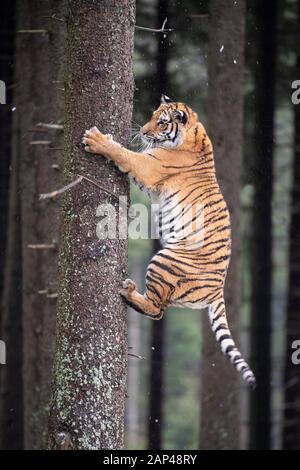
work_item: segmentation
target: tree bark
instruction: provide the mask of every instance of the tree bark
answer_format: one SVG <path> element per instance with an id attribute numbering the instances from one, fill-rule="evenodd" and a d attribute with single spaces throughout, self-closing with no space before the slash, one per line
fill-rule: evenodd
<path id="1" fill-rule="evenodd" d="M 141 381 L 141 360 L 135 357 L 130 357 L 128 367 L 128 396 L 126 406 L 126 440 L 128 448 L 133 449 L 137 446 L 140 447 L 140 444 L 143 430 L 141 424 L 141 408 L 139 399 L 141 391 L 140 387 Z M 141 316 L 133 308 L 128 307 L 127 311 L 128 315 L 128 341 L 130 352 L 139 356 L 141 353 L 142 338 L 141 340 Z M 143 291 L 145 285 L 138 285 L 143 282 L 144 274 L 144 266 L 140 259 L 132 263 L 130 278 L 137 280 L 139 291 Z"/>
<path id="2" fill-rule="evenodd" d="M 20 170 L 19 153 L 20 141 L 18 121 L 15 115 L 13 126 L 11 169 L 9 188 L 9 205 L 7 231 L 7 240 L 4 276 L 4 287 L 1 302 L 1 339 L 6 343 L 6 364 L 0 367 L 0 381 L 1 399 L 0 403 L 1 437 L 0 448 L 4 450 L 19 450 L 23 448 L 24 437 L 23 414 L 23 383 L 22 378 L 23 356 L 22 315 L 22 277 L 20 212 Z"/>
<path id="3" fill-rule="evenodd" d="M 58 203 L 39 202 L 39 194 L 59 184 L 60 177 L 57 171 L 59 156 L 50 151 L 48 141 L 53 145 L 58 145 L 60 138 L 57 133 L 38 126 L 40 122 L 48 124 L 63 116 L 63 96 L 52 83 L 53 77 L 58 78 L 61 68 L 57 56 L 54 61 L 56 47 L 51 45 L 61 37 L 63 22 L 53 28 L 48 19 L 52 13 L 50 1 L 41 2 L 27 0 L 18 2 L 18 17 L 17 30 L 43 29 L 45 32 L 33 34 L 29 32 L 17 34 L 16 63 L 15 117 L 20 135 L 16 161 L 16 172 L 19 164 L 21 200 L 20 210 L 22 223 L 20 228 L 22 241 L 22 308 L 18 308 L 18 320 L 22 312 L 23 350 L 23 388 L 23 394 L 24 420 L 24 445 L 26 449 L 36 449 L 45 448 L 47 440 L 47 420 L 49 409 L 50 372 L 52 363 L 56 302 L 55 296 L 57 279 L 57 253 L 55 249 L 31 249 L 28 245 L 53 244 L 58 236 Z M 17 301 L 14 290 L 19 289 L 19 283 L 10 287 L 10 298 L 5 301 L 14 305 Z M 51 61 L 55 70 L 51 77 Z M 14 308 L 10 313 L 13 322 Z M 64 3 L 60 1 L 59 12 Z M 9 362 L 6 367 L 14 367 Z"/>
<path id="4" fill-rule="evenodd" d="M 275 89 L 276 63 L 276 1 L 256 0 L 256 50 L 255 79 L 255 124 L 254 147 L 255 160 L 254 165 L 254 189 L 251 280 L 252 300 L 251 335 L 251 363 L 258 382 L 257 390 L 251 394 L 250 407 L 250 448 L 255 449 L 269 449 L 271 442 L 271 388 L 270 384 L 271 374 L 271 291 L 272 269 L 272 204 L 274 129 Z"/>
<path id="5" fill-rule="evenodd" d="M 0 279 L 0 297 L 1 301 L 0 312 L 0 338 L 6 342 L 6 365 L 0 365 L 0 449 L 21 449 L 23 445 L 22 387 L 21 373 L 22 361 L 21 320 L 20 312 L 21 304 L 20 272 L 21 268 L 19 190 L 18 181 L 19 175 L 16 149 L 17 145 L 16 120 L 13 121 L 13 114 L 12 109 L 14 105 L 12 94 L 12 86 L 14 79 L 14 45 L 16 6 L 14 1 L 2 1 L 0 7 L 1 55 L 0 60 L 0 78 L 6 83 L 6 105 L 0 104 L 0 120 L 1 124 L 0 145 Z"/>
<path id="6" fill-rule="evenodd" d="M 294 151 L 293 174 L 291 201 L 291 208 L 289 258 L 289 279 L 288 296 L 286 320 L 286 351 L 284 377 L 284 403 L 283 442 L 283 449 L 288 450 L 298 450 L 300 447 L 300 390 L 299 365 L 294 364 L 291 357 L 293 352 L 292 345 L 294 341 L 300 339 L 300 298 L 299 294 L 300 274 L 300 246 L 299 242 L 300 224 L 300 105 L 294 105 Z M 299 76 L 300 68 L 300 54 L 298 53 L 295 76 Z M 298 0 L 298 24 L 300 21 L 300 1 Z"/>
<path id="7" fill-rule="evenodd" d="M 0 104 L 0 120 L 1 124 L 0 143 L 0 298 L 2 294 L 4 281 L 4 270 L 5 252 L 7 231 L 8 211 L 9 187 L 9 168 L 11 157 L 11 139 L 12 115 L 12 97 L 11 89 L 13 81 L 13 71 L 14 45 L 15 23 L 15 1 L 5 0 L 0 3 L 0 29 L 1 33 L 0 50 L 0 79 L 6 84 L 6 105 Z"/>
<path id="8" fill-rule="evenodd" d="M 208 67 L 209 86 L 208 93 L 208 132 L 213 141 L 217 177 L 230 212 L 232 229 L 232 256 L 225 288 L 225 299 L 231 331 L 234 339 L 238 343 L 240 292 L 239 226 L 240 218 L 240 178 L 243 136 L 243 96 L 242 92 L 244 60 L 245 12 L 245 1 L 211 0 L 209 15 L 209 44 Z M 240 425 L 239 377 L 236 371 L 220 353 L 215 337 L 211 333 L 207 315 L 203 314 L 203 361 L 201 415 L 201 437 L 200 446 L 204 449 L 239 449 Z"/>
<path id="9" fill-rule="evenodd" d="M 49 444 L 51 449 L 115 449 L 123 446 L 127 358 L 125 307 L 119 293 L 126 272 L 127 241 L 115 239 L 98 240 L 96 234 L 96 211 L 98 206 L 109 202 L 118 212 L 119 206 L 113 197 L 91 184 L 83 182 L 64 194 L 60 252 L 60 281 L 56 352 L 53 379 L 53 396 L 49 426 Z M 128 183 L 126 177 L 100 156 L 92 156 L 85 153 L 81 144 L 83 132 L 96 124 L 103 132 L 112 134 L 115 139 L 125 145 L 130 135 L 133 89 L 132 64 L 135 6 L 134 0 L 94 2 L 70 0 L 67 25 L 66 66 L 65 78 L 66 98 L 65 147 L 64 157 L 66 182 L 74 181 L 79 173 L 97 182 L 118 196 L 128 195 Z"/>
<path id="10" fill-rule="evenodd" d="M 149 388 L 149 415 L 148 438 L 148 450 L 161 450 L 163 447 L 163 429 L 164 421 L 163 413 L 164 391 L 164 361 L 165 339 L 165 334 L 166 320 L 164 317 L 159 321 L 153 321 L 151 327 L 151 336 L 150 338 L 151 354 Z M 161 247 L 159 240 L 153 240 L 153 253 L 157 253 Z"/>

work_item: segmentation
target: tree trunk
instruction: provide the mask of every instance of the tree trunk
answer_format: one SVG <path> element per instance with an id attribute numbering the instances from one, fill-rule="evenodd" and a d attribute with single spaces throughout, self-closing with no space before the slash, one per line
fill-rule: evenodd
<path id="1" fill-rule="evenodd" d="M 1 36 L 0 45 L 0 80 L 4 81 L 6 88 L 6 105 L 0 104 L 0 120 L 1 124 L 0 143 L 0 298 L 2 294 L 4 278 L 4 267 L 8 214 L 9 170 L 11 155 L 11 139 L 12 115 L 12 99 L 11 94 L 13 79 L 13 71 L 14 45 L 15 23 L 15 1 L 7 0 L 3 0 L 0 5 L 0 32 Z"/>
<path id="2" fill-rule="evenodd" d="M 151 349 L 150 377 L 149 416 L 148 439 L 148 449 L 153 450 L 158 450 L 162 449 L 163 413 L 163 383 L 164 361 L 164 354 L 165 332 L 166 320 L 164 316 L 160 321 L 153 321 L 151 325 L 151 337 L 150 341 Z M 157 36 L 156 71 L 152 84 L 153 104 L 158 106 L 161 94 L 168 94 L 168 76 L 167 72 L 168 54 L 168 46 L 167 42 L 159 33 Z M 157 28 L 159 29 L 165 19 L 169 17 L 169 0 L 157 0 Z M 153 254 L 157 253 L 161 247 L 159 240 L 153 240 Z"/>
<path id="3" fill-rule="evenodd" d="M 271 372 L 271 289 L 272 267 L 272 206 L 274 122 L 276 61 L 276 1 L 256 0 L 256 20 L 257 24 L 256 37 L 255 92 L 255 108 L 256 112 L 255 123 L 254 148 L 255 159 L 254 166 L 254 186 L 253 227 L 251 281 L 252 299 L 251 344 L 252 366 L 256 377 L 258 386 L 256 391 L 251 394 L 250 425 L 250 448 L 255 449 L 269 449 L 271 442 L 271 388 L 270 384 Z"/>
<path id="4" fill-rule="evenodd" d="M 164 419 L 163 421 L 164 379 L 164 360 L 165 332 L 166 320 L 164 316 L 160 321 L 153 321 L 151 327 L 151 336 L 150 340 L 151 352 L 150 375 L 150 379 L 149 389 L 150 393 L 149 400 L 149 416 L 148 439 L 148 450 L 161 450 L 163 447 L 162 439 Z M 156 253 L 161 247 L 159 240 L 153 240 L 153 252 Z"/>
<path id="5" fill-rule="evenodd" d="M 1 301 L 0 312 L 0 338 L 6 342 L 6 365 L 1 365 L 0 370 L 0 449 L 21 449 L 23 445 L 22 388 L 21 374 L 22 360 L 21 321 L 20 311 L 21 301 L 20 273 L 21 267 L 20 244 L 20 227 L 19 194 L 18 180 L 19 176 L 16 148 L 17 144 L 16 119 L 13 125 L 13 114 L 12 110 L 14 103 L 12 96 L 12 86 L 14 78 L 13 62 L 14 58 L 14 42 L 16 6 L 14 1 L 2 1 L 0 7 L 0 30 L 1 34 L 0 77 L 6 84 L 6 105 L 0 104 L 0 120 L 1 124 L 0 143 L 0 277 L 0 297 Z M 15 132 L 15 136 L 12 140 L 13 128 Z"/>
<path id="6" fill-rule="evenodd" d="M 140 360 L 134 356 L 129 358 L 128 371 L 128 396 L 126 406 L 126 428 L 127 448 L 134 449 L 137 445 L 139 449 L 143 430 L 141 428 L 141 408 L 139 399 L 141 391 L 140 387 L 141 381 L 141 367 Z M 137 355 L 141 355 L 141 347 L 142 343 L 141 334 L 141 320 L 142 316 L 138 314 L 133 308 L 128 307 L 128 344 L 131 352 Z M 144 272 L 144 267 L 140 259 L 139 261 L 134 262 L 131 269 L 130 278 L 137 280 L 139 291 L 143 291 L 145 285 L 138 285 L 143 282 Z"/>
<path id="7" fill-rule="evenodd" d="M 234 339 L 238 342 L 240 295 L 239 225 L 240 217 L 240 177 L 242 154 L 243 130 L 243 97 L 242 90 L 244 63 L 245 1 L 211 0 L 209 15 L 209 45 L 208 74 L 209 78 L 208 101 L 208 131 L 213 143 L 217 176 L 231 215 L 232 235 L 232 251 L 231 262 L 225 288 L 225 298 L 230 326 Z M 203 317 L 203 359 L 201 421 L 201 449 L 239 449 L 240 425 L 239 377 L 236 371 L 220 353 L 215 338 L 211 332 L 207 316 L 204 312 Z"/>
<path id="8" fill-rule="evenodd" d="M 294 351 L 292 348 L 293 342 L 300 339 L 300 298 L 299 294 L 300 276 L 300 246 L 299 242 L 300 224 L 300 105 L 294 105 L 294 151 L 293 174 L 291 201 L 290 239 L 289 254 L 289 281 L 286 324 L 286 350 L 284 380 L 284 402 L 285 406 L 284 411 L 283 434 L 283 449 L 290 450 L 299 450 L 300 446 L 300 392 L 299 365 L 293 363 L 291 355 Z M 300 68 L 300 54 L 298 54 L 295 76 L 299 76 Z M 298 0 L 298 22 L 300 22 L 300 1 Z"/>
<path id="9" fill-rule="evenodd" d="M 64 195 L 60 252 L 60 281 L 56 352 L 53 380 L 53 397 L 49 427 L 49 443 L 51 449 L 112 449 L 121 448 L 123 444 L 127 357 L 125 305 L 120 296 L 119 291 L 126 273 L 127 255 L 127 241 L 115 239 L 99 240 L 96 235 L 96 212 L 99 205 L 110 203 L 117 212 L 120 206 L 112 196 L 94 185 L 84 181 Z M 85 130 L 95 125 L 124 145 L 128 143 L 130 134 L 133 90 L 132 63 L 135 10 L 135 0 L 91 2 L 87 0 L 71 0 L 69 4 L 69 13 L 67 25 L 66 66 L 65 79 L 66 99 L 65 144 L 65 179 L 68 184 L 77 178 L 78 173 L 83 174 L 118 196 L 128 196 L 128 183 L 126 177 L 100 156 L 92 156 L 85 153 L 80 142 Z"/>
<path id="10" fill-rule="evenodd" d="M 18 120 L 15 115 L 13 128 L 11 170 L 9 190 L 9 206 L 7 232 L 7 241 L 4 276 L 4 288 L 1 300 L 1 339 L 5 341 L 6 347 L 6 365 L 2 365 L 0 369 L 0 387 L 1 391 L 0 414 L 0 421 L 1 439 L 0 448 L 6 450 L 19 450 L 23 448 L 23 385 L 22 376 L 23 354 L 22 319 L 22 279 L 20 209 L 20 163 L 19 159 L 20 141 Z"/>
<path id="11" fill-rule="evenodd" d="M 57 252 L 55 247 L 59 228 L 58 220 L 59 205 L 52 201 L 39 201 L 39 194 L 60 184 L 59 162 L 61 156 L 48 148 L 61 146 L 61 131 L 43 126 L 39 126 L 39 122 L 50 126 L 63 118 L 63 93 L 56 82 L 60 80 L 63 60 L 57 44 L 63 45 L 63 35 L 64 23 L 49 19 L 52 13 L 62 15 L 64 2 L 28 0 L 18 3 L 18 30 L 46 30 L 42 33 L 18 33 L 16 67 L 17 71 L 16 108 L 20 130 L 20 166 L 22 237 L 22 292 L 23 336 L 24 438 L 25 449 L 39 449 L 47 447 L 47 425 L 50 396 L 50 376 L 53 355 L 57 281 Z M 43 249 L 37 248 L 40 244 L 49 246 Z"/>

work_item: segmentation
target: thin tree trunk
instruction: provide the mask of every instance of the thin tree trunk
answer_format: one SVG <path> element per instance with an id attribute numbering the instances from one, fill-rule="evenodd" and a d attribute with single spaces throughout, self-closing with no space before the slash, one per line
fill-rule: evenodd
<path id="1" fill-rule="evenodd" d="M 48 129 L 47 125 L 63 118 L 63 86 L 56 83 L 61 77 L 63 59 L 58 44 L 63 45 L 63 35 L 64 23 L 50 20 L 51 14 L 62 15 L 64 2 L 26 0 L 18 3 L 18 30 L 46 30 L 40 33 L 19 33 L 16 65 L 19 85 L 16 90 L 16 111 L 20 126 L 20 166 L 22 237 L 22 292 L 23 336 L 24 436 L 24 445 L 26 449 L 39 449 L 47 447 L 47 425 L 50 396 L 50 379 L 53 355 L 57 281 L 57 252 L 55 244 L 58 237 L 58 228 L 59 204 L 52 201 L 39 201 L 39 194 L 59 186 L 61 178 L 57 168 L 61 159 L 59 154 L 48 149 L 59 145 L 62 140 L 61 131 Z M 37 249 L 36 245 L 54 245 L 54 248 Z"/>
<path id="2" fill-rule="evenodd" d="M 151 337 L 150 341 L 151 351 L 150 374 L 149 382 L 149 415 L 148 438 L 148 450 L 160 450 L 163 448 L 162 439 L 164 419 L 163 418 L 163 408 L 164 390 L 163 386 L 164 382 L 164 356 L 165 334 L 166 319 L 164 317 L 159 321 L 153 321 L 151 327 Z M 155 240 L 153 244 L 155 254 L 161 247 L 159 241 Z"/>
<path id="3" fill-rule="evenodd" d="M 299 450 L 300 446 L 300 388 L 299 365 L 293 363 L 291 355 L 295 351 L 292 348 L 293 342 L 300 339 L 300 298 L 299 294 L 300 276 L 300 245 L 299 241 L 300 225 L 300 105 L 294 105 L 294 149 L 293 176 L 291 202 L 290 239 L 289 256 L 289 282 L 286 325 L 286 350 L 284 380 L 284 402 L 285 406 L 284 411 L 283 436 L 283 449 L 290 450 Z M 298 54 L 295 76 L 300 73 L 300 54 Z M 300 22 L 300 1 L 298 1 L 298 22 Z"/>
<path id="4" fill-rule="evenodd" d="M 139 399 L 141 391 L 141 367 L 140 360 L 135 357 L 130 357 L 128 367 L 128 395 L 126 407 L 126 420 L 127 424 L 126 431 L 126 437 L 129 448 L 133 448 L 140 445 L 143 430 L 141 428 L 140 400 Z M 139 356 L 141 353 L 142 338 L 141 340 L 141 316 L 132 308 L 128 306 L 128 341 L 130 352 Z M 137 280 L 139 291 L 144 291 L 144 285 L 139 285 L 144 276 L 144 267 L 142 262 L 139 260 L 134 262 L 131 271 L 132 276 L 130 275 L 131 278 Z"/>
<path id="5" fill-rule="evenodd" d="M 21 298 L 20 273 L 21 267 L 20 244 L 20 213 L 19 208 L 18 165 L 16 148 L 17 144 L 17 136 L 12 138 L 13 128 L 16 132 L 16 119 L 13 125 L 13 114 L 12 110 L 14 103 L 12 96 L 12 84 L 14 80 L 14 42 L 16 6 L 14 1 L 2 1 L 0 7 L 1 54 L 0 59 L 0 78 L 6 83 L 6 105 L 0 104 L 0 120 L 1 124 L 0 145 L 0 279 L 0 297 L 1 301 L 0 312 L 0 338 L 6 342 L 6 365 L 0 365 L 0 449 L 21 449 L 23 445 L 22 387 L 21 373 L 22 361 L 21 320 L 20 312 Z"/>
<path id="6" fill-rule="evenodd" d="M 20 142 L 17 119 L 15 116 L 13 128 L 11 169 L 9 193 L 9 211 L 7 235 L 7 243 L 5 260 L 4 283 L 3 295 L 1 301 L 1 339 L 5 341 L 6 347 L 6 365 L 0 367 L 0 382 L 1 398 L 0 407 L 1 439 L 0 448 L 6 450 L 19 450 L 23 448 L 23 387 L 22 374 L 23 358 L 22 313 L 22 280 L 21 257 L 20 200 L 20 169 L 19 152 Z"/>
<path id="7" fill-rule="evenodd" d="M 47 201 L 38 203 L 40 212 L 38 229 L 40 242 L 52 245 L 56 248 L 48 250 L 44 250 L 41 254 L 41 272 L 42 278 L 40 286 L 48 292 L 42 296 L 44 304 L 41 326 L 41 340 L 35 353 L 40 359 L 40 370 L 38 379 L 40 388 L 39 403 L 34 405 L 34 410 L 37 416 L 36 423 L 31 420 L 34 433 L 32 446 L 36 448 L 46 448 L 49 410 L 51 394 L 51 374 L 54 356 L 55 336 L 55 330 L 57 303 L 56 297 L 58 288 L 58 255 L 59 221 L 59 202 Z M 64 122 L 64 55 L 66 26 L 65 22 L 53 19 L 48 21 L 49 37 L 49 73 L 48 108 L 41 110 L 42 120 L 46 123 L 62 126 Z M 44 156 L 46 160 L 42 169 L 40 192 L 48 191 L 61 187 L 63 166 L 62 159 L 62 152 L 56 151 L 49 151 Z M 67 6 L 67 0 L 49 0 L 49 10 L 47 14 L 64 20 L 66 16 Z M 49 130 L 41 135 L 50 140 L 52 148 L 63 148 L 63 130 Z M 43 158 L 42 148 L 38 157 Z"/>
<path id="8" fill-rule="evenodd" d="M 14 50 L 15 18 L 15 12 L 16 8 L 15 1 L 7 0 L 3 0 L 0 5 L 0 30 L 1 34 L 0 49 L 0 80 L 4 81 L 6 88 L 6 105 L 0 104 L 0 121 L 1 125 L 0 142 L 0 298 L 2 294 L 4 281 L 4 269 L 7 229 L 8 214 L 9 182 L 9 169 L 11 157 L 11 132 L 13 112 L 12 97 L 13 70 Z"/>
<path id="9" fill-rule="evenodd" d="M 239 248 L 240 196 L 240 178 L 243 136 L 243 97 L 242 90 L 244 63 L 245 1 L 221 0 L 211 0 L 209 15 L 209 48 L 208 71 L 209 79 L 208 102 L 208 131 L 213 143 L 217 176 L 231 215 L 232 235 L 232 253 L 230 266 L 225 288 L 225 298 L 230 327 L 234 338 L 238 343 L 240 303 L 240 271 Z M 200 446 L 204 449 L 239 449 L 240 421 L 239 377 L 236 371 L 220 353 L 215 338 L 211 332 L 207 316 L 204 312 L 203 319 L 203 360 L 201 418 L 201 437 Z"/>
<path id="10" fill-rule="evenodd" d="M 158 450 L 162 449 L 163 415 L 163 397 L 164 354 L 165 334 L 166 320 L 164 316 L 160 321 L 153 321 L 151 327 L 151 337 L 150 341 L 151 349 L 150 378 L 149 414 L 148 441 L 148 449 L 153 449 Z M 168 48 L 167 41 L 158 34 L 157 36 L 156 71 L 152 84 L 153 104 L 159 104 L 161 94 L 168 94 L 168 76 L 167 72 L 168 54 Z M 164 20 L 169 17 L 169 0 L 157 0 L 157 28 L 160 28 Z M 153 254 L 157 253 L 161 247 L 159 240 L 153 240 Z"/>
<path id="11" fill-rule="evenodd" d="M 92 184 L 83 182 L 65 194 L 62 212 L 62 224 L 60 254 L 60 281 L 56 353 L 53 379 L 53 399 L 50 416 L 49 431 L 49 443 L 51 449 L 115 449 L 123 446 L 127 358 L 125 307 L 119 293 L 126 272 L 127 258 L 127 241 L 114 239 L 101 240 L 96 237 L 97 213 L 98 205 L 109 203 L 118 211 L 119 205 L 114 198 Z M 127 145 L 130 133 L 133 89 L 132 64 L 135 6 L 134 0 L 92 2 L 85 0 L 70 0 L 67 24 L 66 69 L 65 77 L 66 97 L 65 147 L 65 178 L 68 183 L 76 179 L 79 172 L 120 196 L 128 195 L 128 181 L 111 163 L 107 163 L 101 156 L 92 156 L 85 153 L 81 144 L 83 132 L 94 125 L 98 126 L 103 132 L 112 134 L 117 141 Z"/>
<path id="12" fill-rule="evenodd" d="M 271 388 L 270 384 L 271 372 L 271 288 L 272 266 L 272 204 L 274 129 L 275 87 L 276 57 L 276 1 L 256 0 L 256 19 L 257 23 L 256 40 L 255 91 L 255 109 L 256 107 L 254 146 L 255 151 L 254 178 L 253 229 L 251 279 L 252 299 L 251 344 L 252 366 L 257 378 L 258 389 L 251 394 L 250 407 L 250 448 L 255 449 L 269 449 L 271 444 Z"/>

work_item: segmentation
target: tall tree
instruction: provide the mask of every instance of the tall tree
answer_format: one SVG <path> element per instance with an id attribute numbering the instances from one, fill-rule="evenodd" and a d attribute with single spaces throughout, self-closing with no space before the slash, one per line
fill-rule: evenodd
<path id="1" fill-rule="evenodd" d="M 254 196 L 253 209 L 251 285 L 252 295 L 251 307 L 252 311 L 251 324 L 251 363 L 257 379 L 258 386 L 256 391 L 251 394 L 250 407 L 250 448 L 255 449 L 269 449 L 271 437 L 271 388 L 270 384 L 271 372 L 271 292 L 272 270 L 272 196 L 273 174 L 274 127 L 276 56 L 276 17 L 277 1 L 257 0 L 254 2 L 256 23 L 256 58 L 254 66 L 255 96 L 255 114 L 254 153 L 255 157 L 253 173 Z"/>
<path id="2" fill-rule="evenodd" d="M 21 268 L 20 219 L 19 177 L 17 152 L 18 142 L 17 123 L 13 116 L 14 101 L 12 96 L 13 82 L 16 78 L 13 67 L 14 59 L 14 46 L 16 2 L 2 1 L 0 8 L 0 32 L 1 36 L 0 77 L 6 84 L 6 105 L 0 104 L 0 119 L 1 123 L 0 144 L 0 219 L 0 245 L 1 249 L 0 258 L 0 297 L 1 301 L 0 310 L 0 336 L 6 345 L 6 365 L 0 367 L 0 449 L 21 449 L 23 445 L 22 383 L 21 373 L 22 363 L 21 302 L 20 272 Z"/>
<path id="3" fill-rule="evenodd" d="M 26 0 L 18 3 L 18 24 L 16 65 L 17 85 L 15 93 L 16 116 L 19 134 L 19 142 L 17 158 L 20 166 L 21 217 L 22 257 L 22 317 L 23 339 L 23 392 L 24 422 L 24 445 L 26 449 L 45 448 L 47 440 L 47 423 L 50 395 L 50 374 L 52 362 L 56 305 L 57 261 L 56 242 L 58 235 L 59 204 L 39 201 L 39 194 L 44 192 L 45 188 L 59 185 L 59 155 L 50 148 L 60 146 L 61 132 L 57 127 L 62 125 L 63 111 L 63 95 L 56 82 L 60 80 L 62 57 L 57 55 L 57 43 L 63 44 L 63 36 L 64 22 L 51 20 L 52 14 L 63 16 L 62 8 L 66 2 L 42 2 Z"/>
<path id="4" fill-rule="evenodd" d="M 299 450 L 300 446 L 300 392 L 299 365 L 294 364 L 291 356 L 294 351 L 292 348 L 293 342 L 300 339 L 300 298 L 299 293 L 300 271 L 300 246 L 299 242 L 300 224 L 300 104 L 294 106 L 294 148 L 293 175 L 291 199 L 291 208 L 289 256 L 289 281 L 286 326 L 286 350 L 284 380 L 284 406 L 283 439 L 283 448 L 289 450 Z M 300 53 L 298 53 L 296 65 L 294 73 L 298 78 L 300 71 Z M 300 21 L 300 1 L 298 0 L 298 26 Z"/>
<path id="5" fill-rule="evenodd" d="M 129 358 L 128 371 L 128 396 L 126 406 L 126 437 L 129 448 L 133 448 L 138 445 L 141 439 L 141 423 L 142 417 L 140 411 L 140 401 L 139 399 L 141 391 L 140 387 L 141 379 L 141 364 L 137 357 L 134 356 Z M 141 315 L 136 314 L 133 308 L 128 307 L 128 347 L 132 349 L 132 353 L 138 356 L 140 355 L 142 342 L 141 335 Z M 131 278 L 141 282 L 144 276 L 143 265 L 140 260 L 133 262 L 131 266 Z M 139 286 L 142 291 L 145 286 Z"/>
<path id="6" fill-rule="evenodd" d="M 23 357 L 22 324 L 22 281 L 21 248 L 20 211 L 20 178 L 19 149 L 20 143 L 17 120 L 13 126 L 15 132 L 12 156 L 10 164 L 11 170 L 9 189 L 9 212 L 7 230 L 7 240 L 4 275 L 4 287 L 1 302 L 1 339 L 6 343 L 6 365 L 0 368 L 0 388 L 1 392 L 0 411 L 1 449 L 11 450 L 23 448 L 24 435 L 23 416 L 23 382 L 22 377 Z"/>
<path id="7" fill-rule="evenodd" d="M 135 9 L 135 0 L 97 2 L 70 0 L 67 22 L 66 64 L 65 79 L 66 97 L 65 136 L 65 179 L 67 183 L 76 179 L 79 173 L 97 182 L 103 189 L 84 181 L 65 194 L 62 212 L 62 226 L 60 248 L 60 282 L 57 330 L 56 356 L 53 377 L 53 397 L 49 426 L 49 444 L 52 449 L 72 448 L 81 449 L 113 449 L 122 447 L 124 428 L 124 407 L 126 391 L 127 349 L 126 336 L 125 305 L 121 299 L 119 291 L 126 272 L 127 256 L 127 241 L 116 239 L 98 240 L 96 233 L 96 212 L 99 205 L 110 203 L 117 211 L 119 205 L 109 191 L 117 196 L 128 196 L 128 184 L 125 176 L 99 156 L 87 155 L 80 144 L 84 130 L 95 125 L 122 143 L 127 145 L 130 133 L 133 91 L 132 63 Z"/>
<path id="8" fill-rule="evenodd" d="M 211 0 L 209 12 L 209 36 L 208 69 L 209 86 L 208 93 L 208 132 L 213 142 L 217 176 L 231 215 L 232 235 L 232 253 L 230 266 L 225 288 L 225 300 L 231 330 L 234 338 L 238 340 L 240 297 L 239 225 L 240 219 L 240 178 L 243 136 L 243 94 L 242 90 L 244 63 L 245 9 L 245 0 Z M 239 419 L 240 410 L 239 401 L 239 378 L 234 368 L 230 367 L 226 358 L 221 357 L 214 337 L 210 330 L 208 319 L 204 314 L 203 329 L 203 363 L 201 417 L 201 436 L 200 447 L 206 449 L 239 449 L 240 424 Z"/>
<path id="9" fill-rule="evenodd" d="M 16 8 L 15 1 L 4 0 L 0 6 L 0 80 L 5 83 L 6 93 L 6 104 L 0 104 L 0 120 L 1 124 L 0 143 L 0 297 L 3 289 L 3 281 L 5 253 L 7 229 L 8 209 L 9 168 L 11 155 L 11 139 L 10 139 L 12 123 L 12 101 L 13 69 L 14 47 L 15 21 L 15 10 Z"/>
<path id="10" fill-rule="evenodd" d="M 151 327 L 151 337 L 150 341 L 151 347 L 150 379 L 149 414 L 148 441 L 148 448 L 158 450 L 162 449 L 163 413 L 163 384 L 164 362 L 164 349 L 166 320 L 164 316 L 160 321 L 153 321 Z M 167 71 L 168 57 L 168 41 L 158 33 L 157 38 L 157 48 L 155 61 L 156 65 L 156 71 L 151 85 L 153 97 L 153 103 L 158 105 L 161 94 L 168 94 L 168 75 Z M 165 19 L 169 17 L 169 0 L 157 0 L 157 27 L 159 30 Z M 153 252 L 156 253 L 161 247 L 159 240 L 153 240 Z"/>

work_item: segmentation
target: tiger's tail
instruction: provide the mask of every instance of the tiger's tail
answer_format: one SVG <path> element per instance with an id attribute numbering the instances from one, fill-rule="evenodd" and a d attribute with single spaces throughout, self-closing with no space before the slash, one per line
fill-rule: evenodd
<path id="1" fill-rule="evenodd" d="M 223 298 L 218 301 L 216 301 L 209 306 L 209 316 L 211 327 L 222 350 L 223 354 L 227 356 L 249 386 L 254 390 L 256 386 L 256 380 L 254 374 L 246 362 L 237 348 L 230 332 L 227 320 L 224 300 Z"/>

